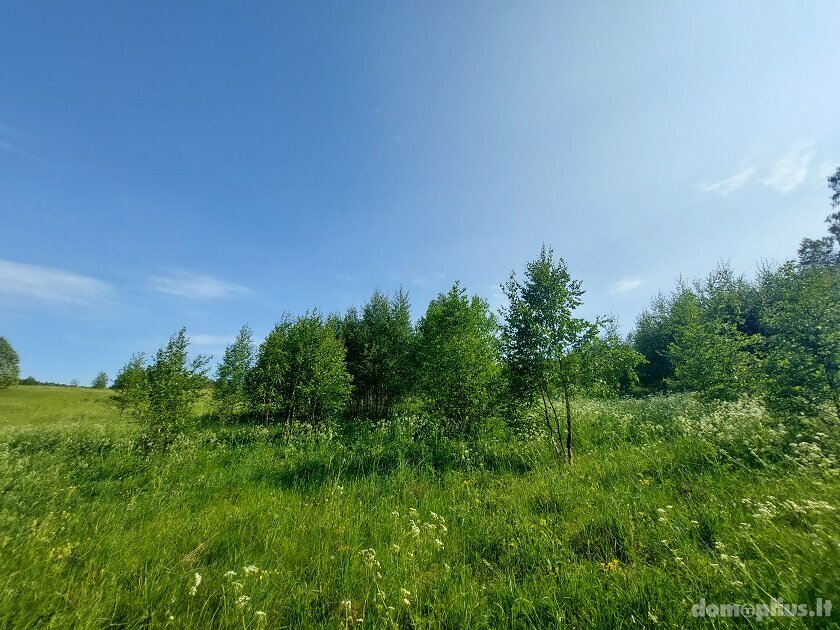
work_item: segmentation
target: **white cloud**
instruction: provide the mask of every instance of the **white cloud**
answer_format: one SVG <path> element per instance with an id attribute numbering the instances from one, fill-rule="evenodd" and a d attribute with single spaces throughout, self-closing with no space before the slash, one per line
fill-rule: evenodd
<path id="1" fill-rule="evenodd" d="M 189 336 L 192 344 L 200 346 L 226 346 L 230 344 L 235 340 L 235 336 L 204 334 L 195 334 Z"/>
<path id="2" fill-rule="evenodd" d="M 4 260 L 0 260 L 0 294 L 17 298 L 75 304 L 89 304 L 105 299 L 114 292 L 110 285 L 94 278 L 59 269 Z"/>
<path id="3" fill-rule="evenodd" d="M 806 181 L 809 170 L 809 165 L 816 152 L 808 146 L 799 145 L 793 148 L 790 152 L 775 163 L 768 177 L 762 180 L 762 184 L 782 193 L 789 193 Z"/>
<path id="4" fill-rule="evenodd" d="M 610 293 L 617 294 L 625 294 L 630 292 L 642 285 L 644 281 L 637 279 L 625 279 L 614 284 Z"/>
<path id="5" fill-rule="evenodd" d="M 731 177 L 712 183 L 705 183 L 700 185 L 701 190 L 705 192 L 711 192 L 723 195 L 727 195 L 739 189 L 749 182 L 756 170 L 755 167 L 748 167 Z"/>
<path id="6" fill-rule="evenodd" d="M 249 288 L 239 285 L 222 281 L 210 276 L 194 274 L 181 271 L 176 271 L 167 276 L 149 276 L 149 285 L 152 290 L 162 293 L 194 299 L 228 298 L 252 293 Z"/>

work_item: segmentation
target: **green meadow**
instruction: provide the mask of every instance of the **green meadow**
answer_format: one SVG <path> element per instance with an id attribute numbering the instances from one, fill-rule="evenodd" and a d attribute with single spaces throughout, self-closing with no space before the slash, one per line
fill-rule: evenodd
<path id="1" fill-rule="evenodd" d="M 771 624 L 778 620 L 695 618 L 691 611 L 696 602 L 770 604 L 772 598 L 814 606 L 818 598 L 838 600 L 840 536 L 838 465 L 840 434 L 830 415 L 779 420 L 756 402 L 703 403 L 688 395 L 607 401 L 576 400 L 576 457 L 573 467 L 560 467 L 545 439 L 525 423 L 518 428 L 492 421 L 469 443 L 437 435 L 418 414 L 401 413 L 373 426 L 346 425 L 326 433 L 284 433 L 274 427 L 219 422 L 199 412 L 166 448 L 147 451 L 137 446 L 139 429 L 109 405 L 110 392 L 90 389 L 14 386 L 0 393 L 0 627 L 9 628 L 274 628 L 631 627 Z M 783 618 L 785 627 L 828 627 L 840 617 L 837 611 L 830 617 Z"/>

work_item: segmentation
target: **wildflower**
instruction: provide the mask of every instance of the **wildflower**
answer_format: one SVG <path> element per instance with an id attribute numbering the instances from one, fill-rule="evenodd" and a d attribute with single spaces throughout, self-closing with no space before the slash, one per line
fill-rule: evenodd
<path id="1" fill-rule="evenodd" d="M 699 521 L 695 520 L 691 520 L 690 523 L 694 525 L 699 525 Z"/>
<path id="2" fill-rule="evenodd" d="M 246 595 L 242 595 L 237 599 L 236 603 L 237 607 L 242 608 L 248 606 L 251 600 L 251 598 L 250 597 Z"/>
<path id="3" fill-rule="evenodd" d="M 259 572 L 259 568 L 254 565 L 249 565 L 243 568 L 243 570 L 246 575 L 254 574 Z"/>
<path id="4" fill-rule="evenodd" d="M 657 520 L 660 522 L 667 522 L 667 519 L 665 517 L 661 517 Z"/>
<path id="5" fill-rule="evenodd" d="M 666 512 L 667 511 L 663 508 L 657 508 L 657 512 L 661 514 L 665 514 Z"/>
<path id="6" fill-rule="evenodd" d="M 198 573 L 194 573 L 194 585 L 191 587 L 189 592 L 191 596 L 195 596 L 198 588 L 202 580 L 202 576 Z"/>
<path id="7" fill-rule="evenodd" d="M 743 586 L 743 582 L 739 581 L 740 580 L 736 580 L 731 582 L 732 586 L 734 586 L 738 587 Z"/>
<path id="8" fill-rule="evenodd" d="M 404 588 L 401 588 L 400 590 L 401 594 L 405 597 L 407 597 L 411 595 L 410 591 Z"/>
<path id="9" fill-rule="evenodd" d="M 345 600 L 343 600 L 340 604 L 341 607 L 346 609 L 349 610 L 352 608 L 352 601 L 349 599 Z"/>
<path id="10" fill-rule="evenodd" d="M 438 538 L 435 539 L 435 544 L 437 545 L 439 549 L 443 549 L 444 547 L 444 543 Z"/>
<path id="11" fill-rule="evenodd" d="M 232 570 L 228 570 L 224 575 L 224 577 L 228 578 L 232 578 L 236 576 L 238 574 L 234 571 Z"/>
<path id="12" fill-rule="evenodd" d="M 255 616 L 258 620 L 259 621 L 263 621 L 266 619 L 267 615 L 264 611 L 259 610 L 255 612 Z"/>
<path id="13" fill-rule="evenodd" d="M 642 485 L 649 486 L 651 482 L 650 479 L 642 479 L 640 482 Z"/>
<path id="14" fill-rule="evenodd" d="M 405 598 L 401 601 L 403 601 L 404 605 L 409 606 L 412 604 L 408 598 Z"/>
<path id="15" fill-rule="evenodd" d="M 376 554 L 375 549 L 371 548 L 367 549 L 362 549 L 359 553 L 366 565 L 370 568 L 378 568 L 382 565 L 380 563 L 376 558 Z"/>
<path id="16" fill-rule="evenodd" d="M 400 517 L 400 513 L 398 511 L 394 510 L 390 513 L 396 518 L 398 518 Z"/>
<path id="17" fill-rule="evenodd" d="M 618 567 L 619 563 L 618 559 L 614 559 L 609 562 L 605 564 L 602 564 L 602 568 L 604 572 L 615 571 Z"/>
<path id="18" fill-rule="evenodd" d="M 392 544 L 391 548 L 394 553 L 399 553 L 400 551 L 400 546 L 396 544 Z"/>

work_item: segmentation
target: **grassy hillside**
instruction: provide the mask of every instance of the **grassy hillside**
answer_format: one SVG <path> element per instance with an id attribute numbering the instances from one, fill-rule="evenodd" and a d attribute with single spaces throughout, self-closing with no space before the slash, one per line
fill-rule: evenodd
<path id="1" fill-rule="evenodd" d="M 428 437 L 421 419 L 406 416 L 365 435 L 337 435 L 331 440 L 300 435 L 284 442 L 269 428 L 240 426 L 218 427 L 200 421 L 165 452 L 146 454 L 134 447 L 134 430 L 105 403 L 106 393 L 86 389 L 21 387 L 0 392 L 0 627 L 460 627 L 526 627 L 564 624 L 579 627 L 689 626 L 699 622 L 690 613 L 695 601 L 769 603 L 771 597 L 813 605 L 817 597 L 840 600 L 840 535 L 837 431 L 827 420 L 817 426 L 775 422 L 758 405 L 747 402 L 708 408 L 684 397 L 598 403 L 578 400 L 577 459 L 573 469 L 558 469 L 539 434 L 496 427 L 470 445 Z M 792 627 L 824 627 L 826 618 L 787 619 Z"/>

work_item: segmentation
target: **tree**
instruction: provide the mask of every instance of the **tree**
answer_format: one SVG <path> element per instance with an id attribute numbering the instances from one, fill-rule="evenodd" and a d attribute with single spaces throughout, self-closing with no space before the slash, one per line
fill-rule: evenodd
<path id="1" fill-rule="evenodd" d="M 0 337 L 0 388 L 6 388 L 12 385 L 17 385 L 20 377 L 19 360 L 19 356 L 10 343 L 5 337 Z"/>
<path id="2" fill-rule="evenodd" d="M 672 303 L 670 316 L 673 338 L 668 348 L 668 355 L 674 368 L 674 375 L 666 381 L 672 389 L 697 392 L 706 399 L 733 400 L 744 394 L 752 393 L 755 389 L 758 364 L 757 352 L 762 340 L 760 333 L 749 334 L 744 311 L 749 287 L 743 277 L 736 276 L 728 265 L 720 264 L 704 280 L 695 282 L 693 290 L 684 289 L 681 295 Z"/>
<path id="3" fill-rule="evenodd" d="M 97 389 L 104 389 L 108 387 L 109 378 L 106 372 L 100 371 L 91 383 L 91 387 Z"/>
<path id="4" fill-rule="evenodd" d="M 145 370 L 148 384 L 148 412 L 144 419 L 147 426 L 156 437 L 168 438 L 185 424 L 191 416 L 194 405 L 200 397 L 205 384 L 206 365 L 210 358 L 200 355 L 189 361 L 188 354 L 189 340 L 186 334 L 186 330 L 182 328 L 170 337 L 168 341 L 156 354 L 154 362 Z"/>
<path id="5" fill-rule="evenodd" d="M 287 316 L 277 324 L 260 347 L 254 367 L 249 373 L 247 380 L 247 391 L 252 410 L 266 422 L 284 423 L 288 429 L 296 422 L 318 427 L 335 418 L 344 411 L 351 392 L 350 376 L 345 365 L 345 347 L 336 336 L 332 325 L 323 321 L 322 316 L 315 311 L 294 320 Z"/>
<path id="6" fill-rule="evenodd" d="M 246 411 L 248 404 L 246 385 L 247 376 L 252 367 L 254 359 L 254 345 L 252 339 L 252 331 L 247 325 L 243 325 L 232 344 L 227 347 L 222 360 L 217 369 L 213 393 L 214 402 L 218 414 L 223 418 L 229 418 Z"/>
<path id="7" fill-rule="evenodd" d="M 600 398 L 610 398 L 626 394 L 636 388 L 639 383 L 638 368 L 646 362 L 645 357 L 620 338 L 615 323 L 611 320 L 604 320 L 601 324 L 601 333 L 587 342 L 572 357 L 578 362 L 576 383 L 587 395 Z"/>
<path id="8" fill-rule="evenodd" d="M 348 310 L 344 317 L 335 320 L 335 330 L 344 343 L 347 350 L 347 367 L 353 381 L 351 408 L 354 413 L 379 417 L 387 416 L 395 405 L 403 399 L 410 389 L 410 375 L 414 332 L 411 320 L 408 296 L 401 289 L 393 298 L 389 298 L 379 291 L 375 292 L 363 309 L 361 315 L 353 308 Z"/>
<path id="9" fill-rule="evenodd" d="M 572 465 L 572 424 L 571 391 L 575 369 L 574 360 L 570 357 L 597 336 L 597 325 L 573 315 L 582 302 L 583 291 L 580 282 L 572 279 L 562 258 L 554 259 L 553 249 L 543 246 L 538 258 L 526 265 L 523 282 L 518 281 L 514 272 L 502 289 L 508 300 L 508 305 L 503 309 L 502 346 L 514 393 L 532 399 L 536 396 L 541 400 L 549 438 L 559 462 L 563 459 L 558 443 L 562 438 L 560 420 L 552 399 L 559 389 L 565 405 L 566 431 L 566 457 L 568 464 Z"/>
<path id="10" fill-rule="evenodd" d="M 145 354 L 136 352 L 131 358 L 127 364 L 119 371 L 112 386 L 115 391 L 114 402 L 121 413 L 128 413 L 138 420 L 144 419 L 148 416 L 149 404 L 149 394 L 148 389 L 149 385 L 147 376 Z"/>
<path id="11" fill-rule="evenodd" d="M 441 293 L 430 303 L 424 316 L 417 326 L 417 386 L 427 409 L 438 417 L 444 433 L 465 437 L 473 436 L 492 409 L 493 389 L 499 373 L 497 336 L 497 323 L 486 301 L 476 296 L 469 298 L 464 288 L 457 283 L 445 294 Z"/>
<path id="12" fill-rule="evenodd" d="M 840 274 L 838 268 L 803 268 L 788 262 L 775 273 L 764 278 L 767 305 L 764 312 L 765 322 L 769 332 L 766 345 L 766 395 L 769 403 L 774 409 L 798 413 L 815 414 L 824 402 L 831 402 L 840 422 Z"/>

